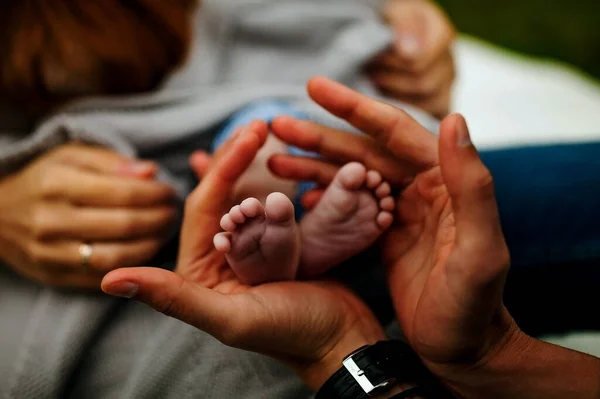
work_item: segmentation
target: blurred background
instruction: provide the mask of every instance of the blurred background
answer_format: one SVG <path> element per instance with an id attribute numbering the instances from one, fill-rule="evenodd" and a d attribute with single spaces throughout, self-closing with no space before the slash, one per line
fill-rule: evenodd
<path id="1" fill-rule="evenodd" d="M 456 46 L 458 76 L 453 101 L 453 111 L 464 113 L 470 124 L 475 142 L 483 149 L 520 145 L 547 143 L 572 143 L 600 140 L 600 28 L 600 1 L 584 0 L 567 1 L 519 0 L 488 1 L 480 0 L 438 0 L 439 4 L 446 10 L 462 34 Z"/>
<path id="2" fill-rule="evenodd" d="M 500 1 L 478 0 L 437 0 L 445 9 L 461 31 L 491 41 L 507 48 L 541 57 L 562 60 L 600 79 L 600 0 L 559 0 L 555 1 L 539 0 L 504 0 Z"/>

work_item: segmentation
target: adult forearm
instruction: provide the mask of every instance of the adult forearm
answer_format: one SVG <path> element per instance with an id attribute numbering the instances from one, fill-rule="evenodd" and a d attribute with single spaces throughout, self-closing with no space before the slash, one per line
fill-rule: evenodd
<path id="1" fill-rule="evenodd" d="M 540 341 L 518 332 L 498 354 L 485 363 L 469 370 L 463 370 L 446 381 L 461 397 L 467 399 L 530 399 L 534 398 L 553 399 L 600 399 L 600 359 Z"/>

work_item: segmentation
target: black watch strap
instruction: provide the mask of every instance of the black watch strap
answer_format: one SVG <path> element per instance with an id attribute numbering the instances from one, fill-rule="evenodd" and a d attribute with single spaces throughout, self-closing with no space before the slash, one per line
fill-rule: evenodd
<path id="1" fill-rule="evenodd" d="M 391 399 L 411 399 L 419 396 L 423 397 L 424 393 L 423 389 L 420 387 L 414 387 L 402 392 L 395 395 L 390 398 Z M 431 398 L 434 399 L 436 398 Z"/>
<path id="2" fill-rule="evenodd" d="M 343 362 L 343 367 L 334 374 L 323 386 L 316 395 L 314 399 L 360 399 L 386 392 L 399 382 L 416 384 L 420 392 L 435 395 L 430 397 L 437 399 L 453 398 L 435 379 L 429 371 L 423 364 L 417 354 L 404 341 L 393 340 L 380 342 L 374 345 L 360 348 L 348 356 Z M 412 396 L 418 391 L 414 390 Z"/>

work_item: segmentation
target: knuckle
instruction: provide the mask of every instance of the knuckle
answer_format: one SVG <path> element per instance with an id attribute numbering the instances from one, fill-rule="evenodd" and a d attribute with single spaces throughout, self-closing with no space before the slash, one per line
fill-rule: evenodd
<path id="1" fill-rule="evenodd" d="M 38 181 L 38 185 L 41 196 L 45 198 L 54 196 L 60 193 L 60 180 L 56 178 L 56 174 L 53 178 L 47 169 L 45 170 L 41 170 L 36 177 Z"/>
<path id="2" fill-rule="evenodd" d="M 180 318 L 184 315 L 185 309 L 181 302 L 177 300 L 177 293 L 181 290 L 185 283 L 186 283 L 184 279 L 178 276 L 178 281 L 175 283 L 174 288 L 168 290 L 164 292 L 159 296 L 154 299 L 152 305 L 156 310 L 170 317 Z"/>
<path id="3" fill-rule="evenodd" d="M 31 232 L 36 239 L 43 239 L 53 234 L 52 212 L 47 206 L 43 205 L 38 205 L 33 209 L 31 219 Z"/>
<path id="4" fill-rule="evenodd" d="M 495 188 L 494 178 L 487 168 L 484 167 L 480 173 L 476 176 L 473 182 L 473 187 L 479 192 L 483 195 L 487 197 L 487 196 L 494 195 Z"/>

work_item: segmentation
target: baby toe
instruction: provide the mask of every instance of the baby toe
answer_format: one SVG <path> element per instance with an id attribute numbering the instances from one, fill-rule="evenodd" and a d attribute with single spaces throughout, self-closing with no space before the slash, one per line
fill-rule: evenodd
<path id="1" fill-rule="evenodd" d="M 254 218 L 264 213 L 264 208 L 258 199 L 254 198 L 248 198 L 241 203 L 240 206 L 241 211 L 245 217 Z"/>
<path id="2" fill-rule="evenodd" d="M 225 253 L 229 253 L 231 250 L 231 235 L 228 233 L 219 233 L 214 236 L 213 241 L 215 248 L 218 252 Z"/>
<path id="3" fill-rule="evenodd" d="M 379 204 L 381 209 L 385 211 L 393 211 L 395 208 L 395 201 L 393 197 L 389 196 L 382 199 L 381 199 Z"/>
<path id="4" fill-rule="evenodd" d="M 377 222 L 378 226 L 382 229 L 386 229 L 390 227 L 392 225 L 393 221 L 393 216 L 391 213 L 387 212 L 380 212 L 377 217 Z"/>
<path id="5" fill-rule="evenodd" d="M 285 195 L 281 193 L 272 193 L 267 197 L 266 202 L 266 213 L 269 219 L 270 220 L 278 223 L 282 223 L 290 221 L 294 221 L 294 206 L 290 199 Z"/>
<path id="6" fill-rule="evenodd" d="M 237 205 L 232 208 L 231 209 L 229 213 L 230 216 L 232 221 L 238 224 L 241 224 L 245 222 L 246 218 L 242 211 L 240 206 L 238 205 Z"/>
<path id="7" fill-rule="evenodd" d="M 232 219 L 229 213 L 224 215 L 221 219 L 220 223 L 220 227 L 224 230 L 229 232 L 233 232 L 236 229 L 237 225 Z"/>
<path id="8" fill-rule="evenodd" d="M 374 189 L 380 185 L 383 179 L 380 173 L 376 171 L 372 170 L 367 173 L 367 187 L 370 189 Z"/>
<path id="9" fill-rule="evenodd" d="M 343 188 L 349 190 L 356 190 L 362 187 L 367 177 L 367 172 L 365 166 L 360 163 L 354 162 L 347 164 L 339 170 L 334 180 Z"/>
<path id="10" fill-rule="evenodd" d="M 375 193 L 376 197 L 381 199 L 390 195 L 391 193 L 391 187 L 388 182 L 383 182 L 383 183 L 379 185 L 375 191 Z"/>

